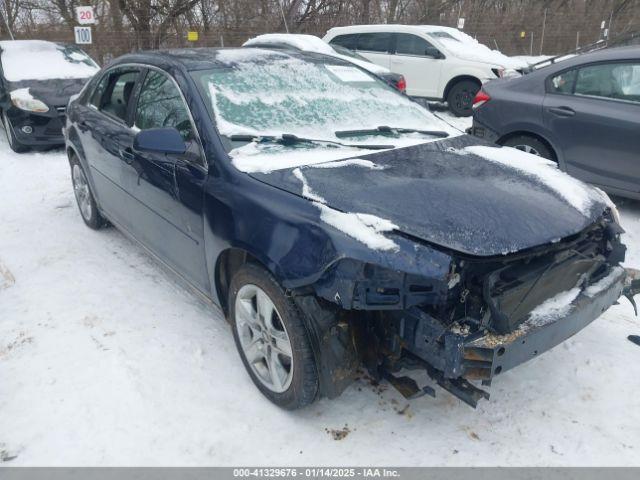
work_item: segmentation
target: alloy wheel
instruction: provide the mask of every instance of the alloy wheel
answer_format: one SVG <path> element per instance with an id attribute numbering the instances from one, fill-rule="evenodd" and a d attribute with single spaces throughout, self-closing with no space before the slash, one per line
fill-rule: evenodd
<path id="1" fill-rule="evenodd" d="M 521 144 L 523 145 L 515 145 L 513 148 L 538 156 L 541 156 L 537 149 L 529 145 Z"/>
<path id="2" fill-rule="evenodd" d="M 91 194 L 86 177 L 82 169 L 78 164 L 73 164 L 72 175 L 74 192 L 81 214 L 86 221 L 90 221 L 92 214 Z"/>
<path id="3" fill-rule="evenodd" d="M 294 366 L 292 348 L 287 331 L 273 302 L 261 288 L 255 285 L 248 284 L 241 287 L 236 297 L 235 306 L 235 326 L 243 353 L 252 370 L 261 383 L 270 390 L 277 393 L 285 392 L 290 386 L 293 376 Z"/>

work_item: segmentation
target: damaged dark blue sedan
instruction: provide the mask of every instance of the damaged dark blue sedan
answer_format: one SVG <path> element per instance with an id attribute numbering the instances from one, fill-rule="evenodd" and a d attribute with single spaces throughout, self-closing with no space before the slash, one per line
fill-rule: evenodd
<path id="1" fill-rule="evenodd" d="M 620 265 L 625 255 L 617 211 L 604 193 L 567 176 L 546 161 L 514 149 L 495 147 L 456 131 L 383 82 L 353 64 L 319 54 L 244 48 L 240 49 L 197 49 L 125 55 L 97 74 L 68 108 L 66 141 L 76 199 L 84 222 L 94 230 L 111 223 L 141 244 L 203 296 L 221 307 L 229 320 L 242 361 L 257 388 L 275 404 L 288 409 L 300 408 L 320 396 L 337 397 L 363 367 L 377 380 L 387 379 L 408 398 L 432 393 L 436 383 L 472 406 L 488 395 L 475 381 L 488 385 L 495 376 L 546 351 L 585 327 L 626 293 L 631 299 L 638 286 Z M 420 368 L 432 380 L 424 387 L 401 371 Z"/>

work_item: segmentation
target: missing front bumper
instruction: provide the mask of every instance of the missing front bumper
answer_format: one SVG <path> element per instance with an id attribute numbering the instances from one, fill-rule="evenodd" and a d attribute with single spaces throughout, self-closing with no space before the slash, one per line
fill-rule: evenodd
<path id="1" fill-rule="evenodd" d="M 411 309 L 403 313 L 403 331 L 406 349 L 423 364 L 429 374 L 438 384 L 470 405 L 474 407 L 479 399 L 489 397 L 486 393 L 470 384 L 467 380 L 482 380 L 486 385 L 497 375 L 521 364 L 556 346 L 586 327 L 618 300 L 625 288 L 627 273 L 623 268 L 615 268 L 598 288 L 588 287 L 581 292 L 571 304 L 567 314 L 541 322 L 526 321 L 510 334 L 498 335 L 482 331 L 469 334 L 462 334 L 446 329 L 436 320 L 418 309 Z"/>
<path id="2" fill-rule="evenodd" d="M 583 291 L 572 303 L 571 308 L 568 314 L 538 326 L 525 322 L 512 332 L 504 335 L 487 334 L 464 345 L 462 350 L 464 378 L 489 380 L 494 376 L 517 366 L 556 346 L 580 331 L 596 319 L 619 299 L 622 293 L 626 274 L 623 268 L 618 268 L 610 276 L 611 283 L 608 287 L 596 293 L 589 295 L 587 291 Z"/>

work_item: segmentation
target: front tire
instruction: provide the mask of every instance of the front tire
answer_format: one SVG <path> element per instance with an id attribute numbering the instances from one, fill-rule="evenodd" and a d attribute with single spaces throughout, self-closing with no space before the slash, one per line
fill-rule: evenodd
<path id="1" fill-rule="evenodd" d="M 72 182 L 74 193 L 80 213 L 85 224 L 92 229 L 97 230 L 106 225 L 106 221 L 101 215 L 99 211 L 91 188 L 86 176 L 84 169 L 75 155 L 73 155 L 70 160 Z"/>
<path id="2" fill-rule="evenodd" d="M 461 117 L 467 117 L 472 115 L 472 107 L 475 96 L 480 89 L 480 84 L 471 80 L 463 80 L 454 84 L 449 91 L 447 97 L 447 101 L 450 111 L 455 115 Z"/>
<path id="3" fill-rule="evenodd" d="M 319 382 L 316 363 L 302 313 L 270 274 L 255 264 L 245 264 L 237 271 L 232 280 L 229 293 L 229 314 L 235 342 L 243 363 L 253 382 L 263 395 L 279 407 L 289 410 L 301 408 L 313 402 L 317 395 Z"/>
<path id="4" fill-rule="evenodd" d="M 8 143 L 11 149 L 16 153 L 23 153 L 27 151 L 28 147 L 19 142 L 16 137 L 9 119 L 5 110 L 2 113 L 2 121 Z"/>

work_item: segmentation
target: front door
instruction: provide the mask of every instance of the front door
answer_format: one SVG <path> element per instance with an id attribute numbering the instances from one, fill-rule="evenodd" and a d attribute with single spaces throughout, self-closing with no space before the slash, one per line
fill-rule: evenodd
<path id="1" fill-rule="evenodd" d="M 357 44 L 356 48 L 357 52 L 373 63 L 382 66 L 386 68 L 390 68 L 390 53 L 392 34 L 387 32 L 372 32 L 370 33 L 360 33 L 357 38 Z"/>
<path id="2" fill-rule="evenodd" d="M 122 159 L 121 152 L 126 146 L 132 144 L 134 134 L 128 123 L 131 112 L 131 95 L 141 72 L 139 68 L 126 67 L 118 67 L 104 73 L 88 103 L 84 106 L 78 125 L 79 136 L 84 150 L 84 156 L 88 162 L 95 189 L 95 193 L 101 208 L 109 219 L 128 227 L 127 205 L 128 201 L 123 189 Z"/>
<path id="3" fill-rule="evenodd" d="M 556 143 L 562 151 L 566 169 L 571 174 L 583 180 L 604 186 L 627 191 L 640 192 L 640 104 L 640 62 L 599 63 L 560 73 L 548 81 L 543 112 L 546 127 L 554 134 Z"/>
<path id="4" fill-rule="evenodd" d="M 390 68 L 393 72 L 404 75 L 407 85 L 407 95 L 431 98 L 440 98 L 442 94 L 439 88 L 442 65 L 442 60 L 434 57 L 435 48 L 426 40 L 419 36 L 413 34 L 396 33 L 394 54 L 390 56 Z"/>
<path id="5" fill-rule="evenodd" d="M 181 93 L 177 85 L 167 73 L 149 68 L 136 96 L 134 114 L 134 130 L 138 131 L 147 129 L 173 127 L 179 131 L 188 147 L 184 155 L 169 155 L 161 153 L 135 151 L 131 146 L 126 152 L 128 159 L 123 168 L 126 188 L 134 200 L 131 205 L 131 214 L 135 221 L 132 233 L 175 270 L 204 293 L 210 291 L 205 261 L 203 216 L 202 212 L 203 196 L 203 186 L 207 172 L 206 163 L 196 131 Z"/>

